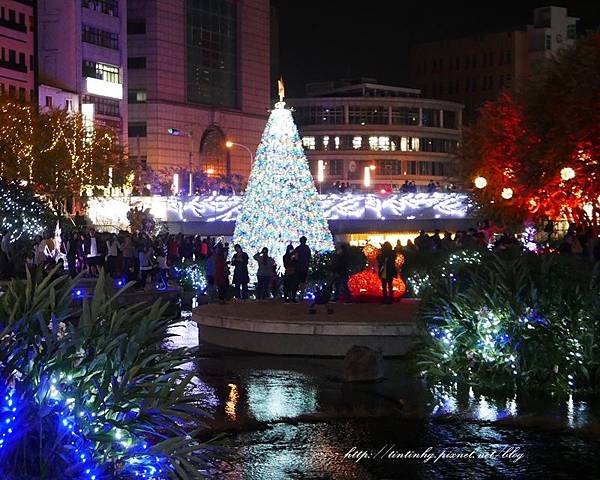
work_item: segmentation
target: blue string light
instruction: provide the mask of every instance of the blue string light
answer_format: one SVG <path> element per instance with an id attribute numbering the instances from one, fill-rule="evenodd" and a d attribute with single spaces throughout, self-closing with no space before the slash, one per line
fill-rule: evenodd
<path id="1" fill-rule="evenodd" d="M 166 469 L 167 458 L 152 454 L 146 441 L 135 438 L 123 430 L 115 429 L 111 424 L 106 424 L 100 427 L 101 421 L 97 415 L 76 407 L 74 399 L 58 400 L 64 396 L 57 387 L 62 385 L 53 378 L 46 392 L 37 398 L 44 398 L 50 413 L 56 417 L 59 431 L 63 434 L 69 447 L 65 451 L 70 452 L 71 464 L 69 470 L 74 475 L 64 478 L 80 478 L 88 480 L 99 480 L 112 478 L 106 463 L 100 464 L 94 460 L 94 454 L 96 450 L 95 443 L 88 439 L 84 430 L 77 420 L 79 418 L 87 423 L 89 429 L 110 433 L 114 431 L 115 439 L 114 445 L 116 457 L 121 459 L 119 470 L 119 478 L 130 478 L 153 479 L 163 478 Z M 4 394 L 0 409 L 0 456 L 10 444 L 9 439 L 14 435 L 18 418 L 17 398 L 15 389 L 10 389 Z"/>

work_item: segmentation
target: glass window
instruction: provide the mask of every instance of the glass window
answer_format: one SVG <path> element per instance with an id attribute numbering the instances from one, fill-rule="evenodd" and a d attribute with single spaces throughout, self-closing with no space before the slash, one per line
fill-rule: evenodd
<path id="1" fill-rule="evenodd" d="M 364 125 L 371 124 L 388 124 L 389 122 L 388 108 L 383 106 L 366 107 L 358 106 L 349 106 L 349 124 L 356 124 Z"/>
<path id="2" fill-rule="evenodd" d="M 119 117 L 120 115 L 119 101 L 117 100 L 106 98 L 89 95 L 84 95 L 82 98 L 82 103 L 88 103 L 94 104 L 95 108 L 94 109 L 95 113 L 102 115 Z"/>
<path id="3" fill-rule="evenodd" d="M 550 34 L 546 34 L 545 39 L 545 49 L 547 50 L 551 50 L 552 48 L 552 37 Z"/>
<path id="4" fill-rule="evenodd" d="M 334 159 L 330 160 L 327 160 L 328 171 L 329 175 L 335 176 L 339 176 L 342 175 L 343 169 L 343 160 L 339 159 Z"/>
<path id="5" fill-rule="evenodd" d="M 570 39 L 576 39 L 576 26 L 575 24 L 571 24 L 567 26 L 567 38 Z"/>
<path id="6" fill-rule="evenodd" d="M 127 23 L 127 32 L 129 35 L 138 34 L 145 34 L 146 32 L 146 24 L 145 20 L 129 20 Z"/>
<path id="7" fill-rule="evenodd" d="M 304 148 L 308 150 L 315 150 L 316 146 L 316 141 L 314 136 L 307 136 L 302 138 L 302 143 Z"/>
<path id="8" fill-rule="evenodd" d="M 225 0 L 186 0 L 186 11 L 187 97 L 190 102 L 224 106 L 236 108 L 238 104 L 237 46 L 238 42 L 237 27 L 237 8 L 236 3 Z"/>
<path id="9" fill-rule="evenodd" d="M 379 160 L 376 162 L 377 166 L 376 170 L 379 175 L 388 176 L 397 176 L 402 174 L 401 161 L 393 159 L 387 159 L 385 160 Z"/>
<path id="10" fill-rule="evenodd" d="M 200 150 L 200 154 L 205 170 L 208 174 L 217 176 L 230 174 L 230 169 L 229 152 L 225 145 L 225 136 L 222 130 L 217 125 L 210 125 L 204 132 L 201 141 Z"/>
<path id="11" fill-rule="evenodd" d="M 369 150 L 390 151 L 390 138 L 387 136 L 369 136 Z"/>
<path id="12" fill-rule="evenodd" d="M 444 128 L 455 129 L 457 128 L 457 112 L 453 111 L 444 110 Z"/>
<path id="13" fill-rule="evenodd" d="M 440 127 L 440 111 L 436 109 L 423 109 L 423 126 L 434 127 Z"/>
<path id="14" fill-rule="evenodd" d="M 128 68 L 131 69 L 145 69 L 146 67 L 146 57 L 129 57 L 128 60 Z"/>
<path id="15" fill-rule="evenodd" d="M 84 59 L 82 69 L 83 67 L 83 76 L 95 78 L 114 83 L 120 83 L 120 76 L 119 67 L 112 65 L 103 63 L 99 63 L 87 60 Z"/>
<path id="16" fill-rule="evenodd" d="M 305 106 L 296 108 L 294 114 L 295 119 L 299 125 L 330 124 L 345 124 L 344 107 L 341 106 L 313 105 L 315 106 Z"/>
<path id="17" fill-rule="evenodd" d="M 129 89 L 128 92 L 128 103 L 132 104 L 139 103 L 146 103 L 147 101 L 147 94 L 145 89 Z"/>
<path id="18" fill-rule="evenodd" d="M 105 14 L 117 17 L 118 15 L 118 0 L 82 0 L 82 6 L 91 10 Z"/>
<path id="19" fill-rule="evenodd" d="M 392 108 L 392 123 L 400 125 L 418 125 L 419 110 L 418 108 L 404 107 L 397 108 Z"/>
<path id="20" fill-rule="evenodd" d="M 138 137 L 147 137 L 147 126 L 146 122 L 133 122 L 128 124 L 128 136 L 133 138 Z"/>
<path id="21" fill-rule="evenodd" d="M 407 174 L 410 175 L 417 175 L 417 161 L 408 161 L 407 170 Z"/>
<path id="22" fill-rule="evenodd" d="M 111 32 L 87 25 L 83 25 L 82 30 L 82 39 L 84 42 L 94 44 L 103 47 L 118 50 L 119 48 L 119 37 L 118 33 Z"/>

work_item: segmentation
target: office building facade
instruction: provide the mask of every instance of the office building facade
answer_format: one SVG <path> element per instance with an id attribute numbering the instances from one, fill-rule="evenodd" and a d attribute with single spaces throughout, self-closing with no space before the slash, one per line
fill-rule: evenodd
<path id="1" fill-rule="evenodd" d="M 410 60 L 412 85 L 422 89 L 424 96 L 455 101 L 465 105 L 466 120 L 472 119 L 477 109 L 487 100 L 495 99 L 504 90 L 511 90 L 532 74 L 541 71 L 546 61 L 566 46 L 572 46 L 576 38 L 576 18 L 568 16 L 566 8 L 552 6 L 534 9 L 534 24 L 499 32 L 482 33 L 464 37 L 419 44 L 412 48 Z"/>
<path id="2" fill-rule="evenodd" d="M 288 99 L 287 103 L 294 108 L 294 118 L 299 126 L 303 144 L 314 176 L 318 183 L 328 186 L 337 182 L 349 183 L 353 188 L 364 188 L 366 174 L 369 178 L 368 185 L 375 189 L 385 188 L 389 190 L 399 188 L 405 181 L 414 182 L 421 190 L 432 180 L 448 187 L 455 183 L 457 170 L 456 153 L 461 140 L 462 124 L 462 105 L 454 102 L 422 98 L 420 90 L 389 86 L 363 81 L 359 83 L 352 82 L 312 85 L 307 86 L 307 92 L 313 96 L 305 98 Z M 324 170 L 319 174 L 319 163 Z"/>
<path id="3" fill-rule="evenodd" d="M 38 0 L 38 13 L 39 103 L 42 108 L 65 108 L 70 111 L 79 111 L 94 124 L 110 127 L 123 144 L 127 144 L 127 100 L 126 96 L 127 76 L 126 62 L 127 58 L 127 0 Z"/>
<path id="4" fill-rule="evenodd" d="M 267 0 L 130 0 L 128 26 L 129 84 L 128 88 L 130 153 L 144 167 L 159 172 L 202 171 L 211 176 L 238 174 L 244 177 L 249 175 L 252 156 L 256 149 L 266 122 L 270 100 L 270 6 Z M 225 146 L 227 141 L 233 142 L 232 149 Z"/>
<path id="5" fill-rule="evenodd" d="M 1 50 L 0 65 L 0 95 L 6 95 L 14 99 L 18 99 L 22 101 L 33 101 L 35 97 L 36 66 L 35 55 L 35 38 L 34 1 L 0 0 L 0 46 Z"/>

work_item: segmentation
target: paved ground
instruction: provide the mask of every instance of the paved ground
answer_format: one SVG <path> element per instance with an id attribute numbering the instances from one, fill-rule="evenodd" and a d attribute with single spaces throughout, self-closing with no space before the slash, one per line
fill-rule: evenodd
<path id="1" fill-rule="evenodd" d="M 251 301 L 231 301 L 224 305 L 216 304 L 201 305 L 196 311 L 199 315 L 251 319 L 271 320 L 297 322 L 302 321 L 329 322 L 333 321 L 346 322 L 368 322 L 379 323 L 402 322 L 411 323 L 415 321 L 418 302 L 409 300 L 405 300 L 391 305 L 358 303 L 354 304 L 330 303 L 329 306 L 334 310 L 334 314 L 327 314 L 323 305 L 317 306 L 317 314 L 308 314 L 309 304 L 305 302 L 294 304 L 286 304 L 281 301 L 265 301 L 261 302 Z"/>

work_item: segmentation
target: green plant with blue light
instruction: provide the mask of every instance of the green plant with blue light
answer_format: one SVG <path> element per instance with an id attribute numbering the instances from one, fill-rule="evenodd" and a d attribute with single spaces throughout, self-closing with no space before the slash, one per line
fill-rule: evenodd
<path id="1" fill-rule="evenodd" d="M 118 478 L 202 478 L 201 472 L 206 466 L 206 447 L 195 439 L 207 414 L 199 407 L 200 397 L 194 393 L 194 375 L 180 368 L 194 359 L 191 352 L 184 348 L 168 351 L 162 346 L 170 337 L 168 330 L 175 322 L 165 314 L 165 306 L 158 302 L 151 305 L 117 306 L 116 299 L 127 287 L 111 297 L 111 282 L 104 275 L 99 278 L 93 297 L 82 299 L 80 311 L 73 301 L 77 281 L 64 276 L 29 277 L 25 280 L 14 280 L 0 299 L 0 326 L 3 347 L 0 354 L 0 477 L 16 479 L 37 478 L 85 479 L 96 480 Z"/>

